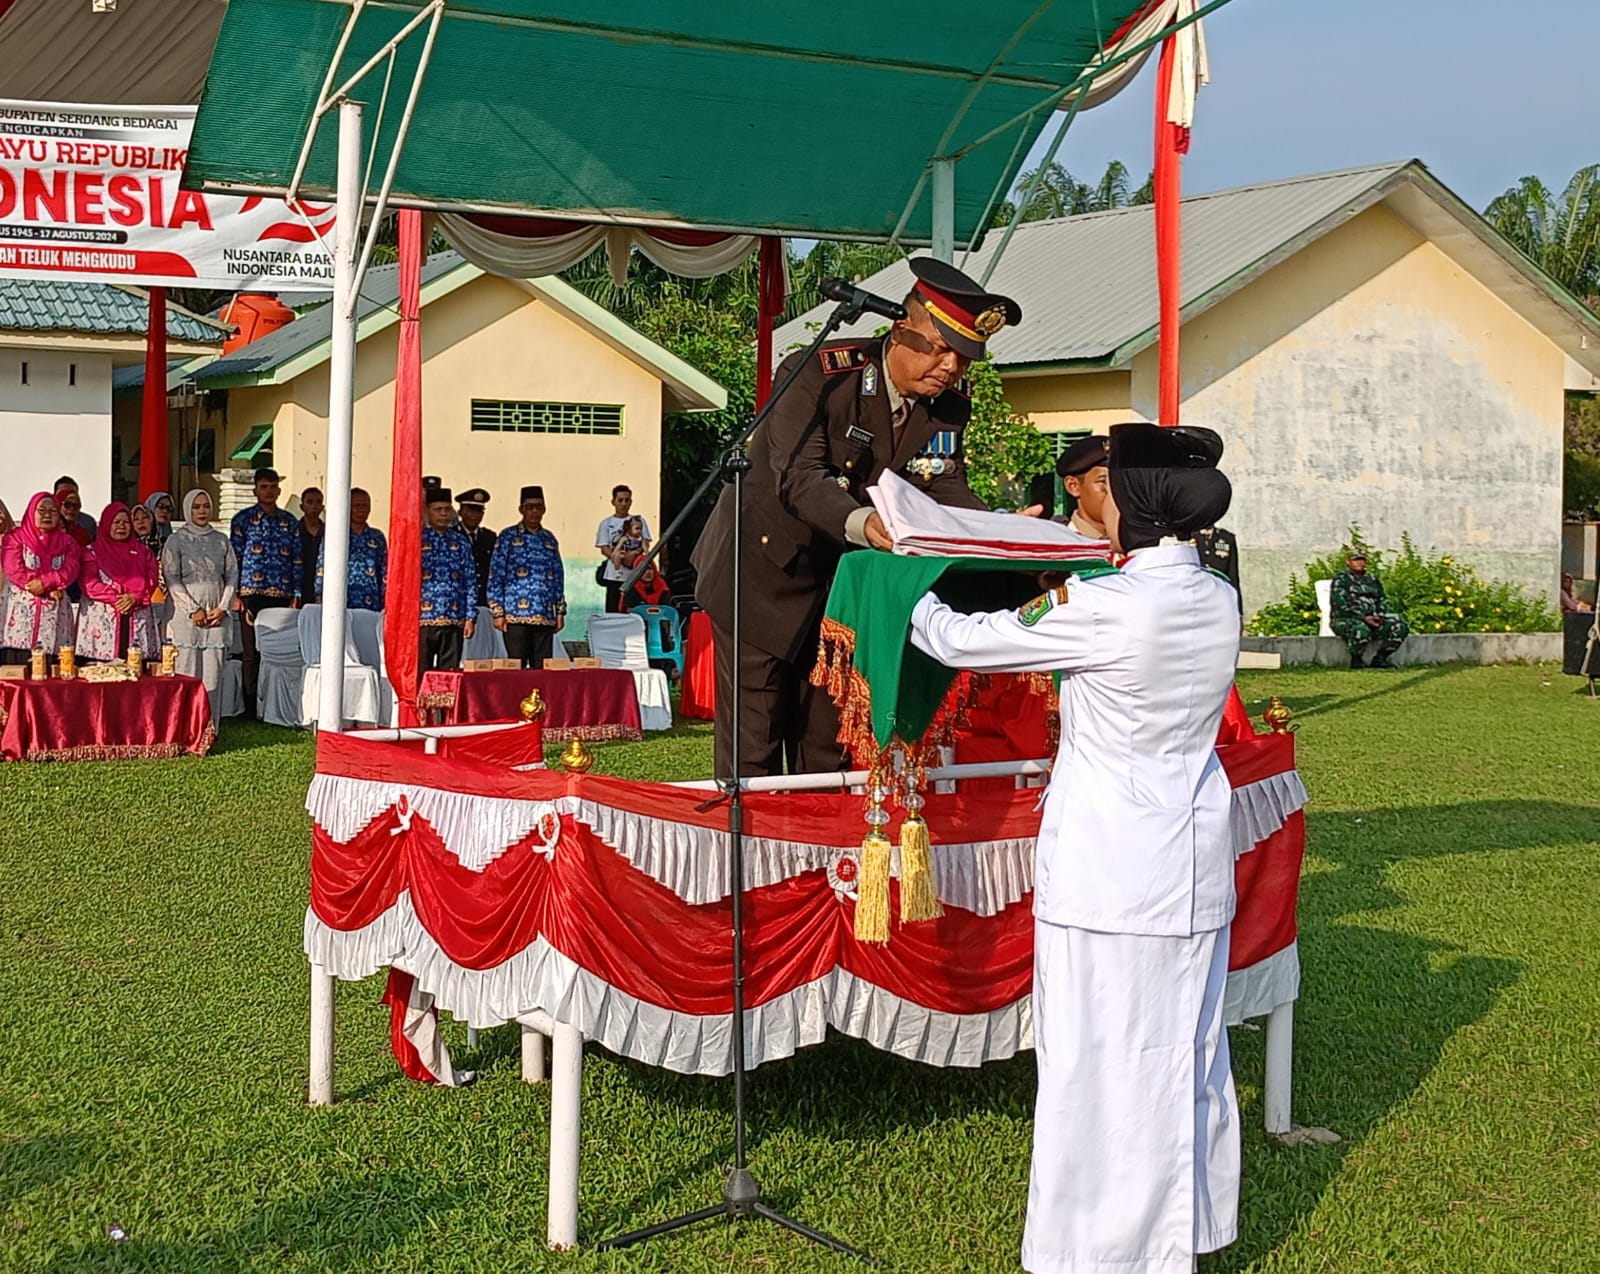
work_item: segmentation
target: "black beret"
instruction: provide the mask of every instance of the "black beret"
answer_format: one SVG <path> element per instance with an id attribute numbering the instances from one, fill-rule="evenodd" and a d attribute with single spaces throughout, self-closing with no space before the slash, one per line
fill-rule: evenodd
<path id="1" fill-rule="evenodd" d="M 544 500 L 543 486 L 535 485 L 522 487 L 518 504 L 525 503 L 531 500 Z"/>
<path id="2" fill-rule="evenodd" d="M 1112 426 L 1109 433 L 1108 463 L 1112 469 L 1156 468 L 1215 468 L 1223 453 L 1223 440 L 1215 431 L 1199 426 L 1163 426 L 1141 422 Z"/>
<path id="3" fill-rule="evenodd" d="M 1092 435 L 1075 440 L 1066 448 L 1056 462 L 1056 471 L 1060 477 L 1080 476 L 1097 467 L 1106 466 L 1110 439 L 1105 435 Z"/>
<path id="4" fill-rule="evenodd" d="M 452 494 L 449 488 L 435 485 L 425 488 L 424 494 L 425 504 L 430 505 L 441 503 L 448 504 L 452 502 Z"/>

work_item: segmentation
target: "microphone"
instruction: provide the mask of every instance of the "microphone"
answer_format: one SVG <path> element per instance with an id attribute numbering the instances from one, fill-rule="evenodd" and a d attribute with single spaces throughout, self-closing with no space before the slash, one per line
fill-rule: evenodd
<path id="1" fill-rule="evenodd" d="M 846 321 L 851 321 L 867 311 L 894 320 L 904 319 L 908 315 L 905 306 L 859 288 L 841 278 L 828 278 L 821 283 L 820 290 L 823 296 L 846 307 Z"/>

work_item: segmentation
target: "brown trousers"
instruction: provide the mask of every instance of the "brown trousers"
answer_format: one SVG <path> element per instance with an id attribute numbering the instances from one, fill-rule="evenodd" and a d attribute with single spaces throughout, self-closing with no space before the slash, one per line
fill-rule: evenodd
<path id="1" fill-rule="evenodd" d="M 825 688 L 813 687 L 809 681 L 817 645 L 815 636 L 801 645 L 802 658 L 792 664 L 746 644 L 741 658 L 741 703 L 737 705 L 741 777 L 837 771 L 845 768 L 845 751 L 837 739 L 840 717 Z M 718 778 L 731 774 L 735 712 L 732 690 L 732 637 L 727 631 L 713 623 L 716 675 L 715 761 Z"/>

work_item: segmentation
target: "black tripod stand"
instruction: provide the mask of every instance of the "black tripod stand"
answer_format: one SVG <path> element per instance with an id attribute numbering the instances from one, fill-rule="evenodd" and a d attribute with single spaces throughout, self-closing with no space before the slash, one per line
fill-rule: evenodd
<path id="1" fill-rule="evenodd" d="M 721 1202 L 601 1241 L 598 1250 L 621 1248 L 706 1221 L 755 1217 L 772 1221 L 813 1242 L 871 1263 L 872 1257 L 767 1205 L 762 1199 L 760 1188 L 748 1167 L 746 1149 L 747 1116 L 745 1094 L 747 1072 L 744 1029 L 743 788 L 739 778 L 741 756 L 737 707 L 741 700 L 742 525 L 743 481 L 751 466 L 745 446 L 804 367 L 839 326 L 859 318 L 864 311 L 859 303 L 845 302 L 836 307 L 807 350 L 794 363 L 765 405 L 738 435 L 653 548 L 622 585 L 625 593 L 719 480 L 732 486 L 733 512 L 731 563 L 734 602 L 731 629 L 733 647 L 731 697 L 733 722 L 731 776 L 718 776 L 722 794 L 712 804 L 727 801 L 730 861 L 732 940 L 732 1031 L 734 1102 L 734 1159 L 724 1184 Z"/>

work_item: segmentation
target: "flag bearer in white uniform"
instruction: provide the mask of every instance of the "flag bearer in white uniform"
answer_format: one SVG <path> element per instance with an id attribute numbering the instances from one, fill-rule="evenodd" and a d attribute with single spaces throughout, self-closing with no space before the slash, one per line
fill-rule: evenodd
<path id="1" fill-rule="evenodd" d="M 1106 527 L 1114 549 L 1131 555 L 1119 573 L 1067 583 L 1016 611 L 961 616 L 929 594 L 912 613 L 913 644 L 949 666 L 978 671 L 1061 672 L 1062 738 L 1045 802 L 1035 869 L 1036 954 L 1033 1005 L 1039 1084 L 1022 1263 L 1033 1274 L 1191 1274 L 1196 1254 L 1220 1249 L 1236 1238 L 1240 1126 L 1222 1009 L 1234 901 L 1229 785 L 1214 753 L 1218 727 L 1236 666 L 1240 627 L 1232 585 L 1202 568 L 1191 536 L 1227 511 L 1231 487 L 1216 467 L 1222 442 L 1212 431 L 1131 424 L 1111 429 Z"/>

